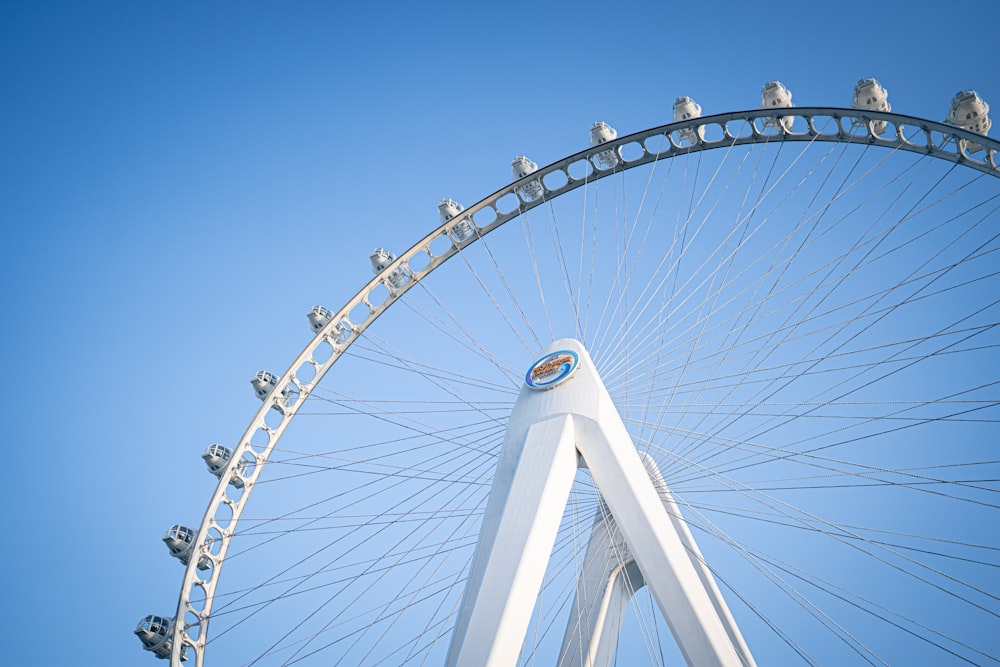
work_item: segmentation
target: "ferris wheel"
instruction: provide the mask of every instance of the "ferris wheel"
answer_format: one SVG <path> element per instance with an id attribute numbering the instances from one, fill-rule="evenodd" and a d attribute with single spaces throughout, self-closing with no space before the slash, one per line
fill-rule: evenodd
<path id="1" fill-rule="evenodd" d="M 895 114 L 877 80 L 862 79 L 848 108 L 792 106 L 791 93 L 777 81 L 763 86 L 760 109 L 707 116 L 688 96 L 675 101 L 673 123 L 622 136 L 604 121 L 590 127 L 590 147 L 541 168 L 525 155 L 513 159 L 512 182 L 467 208 L 450 197 L 440 201 L 438 225 L 399 256 L 379 247 L 369 257 L 374 277 L 338 310 L 316 306 L 307 313 L 312 337 L 283 374 L 260 371 L 250 380 L 261 406 L 239 441 L 209 445 L 202 457 L 218 481 L 201 522 L 171 526 L 163 540 L 185 569 L 175 614 L 145 616 L 135 631 L 146 648 L 172 664 L 303 665 L 477 664 L 460 652 L 497 629 L 474 632 L 476 595 L 492 562 L 503 561 L 515 573 L 492 588 L 520 598 L 515 644 L 503 642 L 518 664 L 699 664 L 663 591 L 664 568 L 648 566 L 641 538 L 671 524 L 689 579 L 699 579 L 735 657 L 717 664 L 991 664 L 1000 662 L 1000 537 L 995 529 L 1000 500 L 1000 143 L 988 137 L 988 105 L 972 90 L 956 94 L 944 123 Z M 662 521 L 635 522 L 616 500 L 631 489 L 603 482 L 599 464 L 578 444 L 560 504 L 521 491 L 518 474 L 548 479 L 548 466 L 517 462 L 505 447 L 527 401 L 554 403 L 592 379 L 607 401 L 594 408 L 622 427 Z M 534 551 L 518 551 L 509 538 L 543 516 L 551 517 L 550 540 Z M 554 431 L 523 446 L 534 451 L 562 437 Z M 525 562 L 539 582 L 534 588 L 520 583 Z"/>

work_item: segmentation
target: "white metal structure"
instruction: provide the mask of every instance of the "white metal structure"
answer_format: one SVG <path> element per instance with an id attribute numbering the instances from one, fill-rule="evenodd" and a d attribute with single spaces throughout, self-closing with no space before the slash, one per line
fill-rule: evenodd
<path id="1" fill-rule="evenodd" d="M 538 355 L 545 341 L 571 336 L 584 342 L 631 441 L 654 457 L 684 516 L 669 533 L 693 546 L 681 525 L 697 536 L 703 556 L 674 567 L 712 573 L 761 664 L 907 662 L 931 654 L 935 662 L 989 662 L 1000 650 L 990 629 L 997 620 L 996 539 L 977 530 L 994 519 L 995 459 L 983 447 L 998 440 L 996 266 L 999 143 L 961 128 L 881 111 L 816 107 L 781 107 L 695 118 L 612 139 L 539 169 L 526 157 L 515 160 L 515 181 L 468 208 L 452 207 L 439 226 L 398 257 L 379 264 L 376 276 L 341 308 L 309 311 L 313 337 L 276 383 L 230 455 L 194 541 L 201 556 L 188 560 L 171 637 L 173 665 L 185 648 L 195 665 L 205 665 L 208 641 L 226 663 L 402 664 L 445 660 L 500 445 L 525 363 Z M 646 586 L 628 606 L 622 642 L 643 645 L 649 662 L 669 662 L 659 624 L 643 610 L 665 585 L 642 566 L 643 540 L 607 497 L 614 521 L 603 513 L 597 489 L 624 498 L 572 461 L 576 480 L 545 571 L 542 593 L 530 613 L 520 660 L 557 663 L 571 627 L 590 628 L 575 645 L 593 646 L 601 628 L 615 628 L 623 593 L 575 596 L 587 571 L 617 587 L 626 581 L 607 572 L 643 572 Z M 610 538 L 620 529 L 630 548 L 610 569 L 587 563 L 595 514 Z M 296 414 L 303 426 L 337 418 L 336 434 L 305 450 L 306 431 L 284 435 Z M 634 464 L 626 488 L 644 488 L 647 518 L 670 506 Z M 569 613 L 596 605 L 613 610 L 602 624 Z M 395 318 L 390 341 L 373 324 L 383 316 Z M 560 206 L 574 191 L 585 203 L 568 214 Z M 307 602 L 312 606 L 294 619 L 284 609 Z M 618 164 L 609 169 L 599 155 L 613 150 Z M 598 201 L 610 210 L 607 221 L 593 207 Z M 927 516 L 952 518 L 928 527 Z M 229 590 L 218 587 L 224 564 Z M 634 192 L 625 174 L 640 174 Z M 699 142 L 680 140 L 691 129 Z"/>
<path id="2" fill-rule="evenodd" d="M 638 590 L 645 586 L 646 581 L 618 525 L 606 504 L 600 502 L 588 543 L 560 653 L 559 665 L 611 665 L 615 659 L 622 625 L 630 602 Z M 705 592 L 712 601 L 716 615 L 726 631 L 728 643 L 734 647 L 742 663 L 747 665 L 754 664 L 750 652 L 700 551 L 680 510 L 652 457 L 645 453 L 641 455 L 642 463 L 667 513 L 672 529 L 683 544 L 684 557 L 689 559 Z"/>
<path id="3" fill-rule="evenodd" d="M 448 665 L 513 665 L 520 652 L 578 466 L 588 468 L 628 547 L 630 557 L 612 565 L 598 590 L 604 590 L 615 583 L 618 568 L 633 560 L 651 588 L 688 665 L 750 665 L 754 663 L 708 570 L 700 563 L 689 532 L 677 528 L 682 522 L 672 520 L 586 350 L 577 340 L 565 339 L 550 343 L 533 367 L 512 411 L 449 654 Z M 604 634 L 606 619 L 595 619 L 594 626 L 575 634 L 588 645 Z M 603 570 L 596 560 L 583 567 L 579 589 L 587 590 L 585 582 Z M 559 381 L 538 388 L 530 383 L 534 375 L 556 374 Z M 580 662 L 593 666 L 594 656 Z M 587 616 L 571 618 L 571 626 Z M 605 656 L 604 664 L 609 664 L 612 654 Z"/>

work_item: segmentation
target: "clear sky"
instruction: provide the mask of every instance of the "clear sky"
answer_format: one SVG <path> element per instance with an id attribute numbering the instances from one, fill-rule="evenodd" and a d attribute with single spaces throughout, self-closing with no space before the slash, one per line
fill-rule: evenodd
<path id="1" fill-rule="evenodd" d="M 5 557 L 4 663 L 27 665 L 152 665 L 130 632 L 141 615 L 173 610 L 181 577 L 159 539 L 175 520 L 196 526 L 212 488 L 199 455 L 208 443 L 235 441 L 258 406 L 246 381 L 259 367 L 281 372 L 309 337 L 304 313 L 317 302 L 336 308 L 370 277 L 367 254 L 376 245 L 402 250 L 437 224 L 436 203 L 445 195 L 470 203 L 508 183 L 511 157 L 526 153 L 542 165 L 586 147 L 590 123 L 606 119 L 622 134 L 667 123 L 675 96 L 692 95 L 708 114 L 757 107 L 761 84 L 777 78 L 791 88 L 796 105 L 848 106 L 853 84 L 874 75 L 887 87 L 895 112 L 942 120 L 954 93 L 971 88 L 1000 106 L 1000 73 L 993 50 L 1000 6 L 992 0 L 969 0 L 953 7 L 921 0 L 870 4 L 597 2 L 555 3 L 59 2 L 39 1 L 0 4 L 0 207 L 7 257 L 2 266 L 7 468 L 2 492 L 9 534 Z"/>

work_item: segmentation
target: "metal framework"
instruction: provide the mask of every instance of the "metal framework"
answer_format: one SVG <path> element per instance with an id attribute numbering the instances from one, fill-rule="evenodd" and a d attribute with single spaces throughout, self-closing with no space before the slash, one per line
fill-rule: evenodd
<path id="1" fill-rule="evenodd" d="M 770 142 L 831 142 L 860 144 L 924 154 L 1000 177 L 1000 142 L 944 123 L 891 113 L 828 107 L 793 107 L 732 112 L 671 123 L 617 138 L 554 162 L 498 190 L 430 232 L 365 285 L 321 327 L 276 383 L 242 436 L 210 500 L 193 544 L 201 555 L 189 559 L 183 579 L 172 631 L 171 667 L 180 667 L 182 650 L 202 667 L 215 592 L 230 542 L 258 478 L 271 453 L 302 404 L 338 359 L 364 331 L 402 295 L 444 262 L 481 237 L 540 204 L 596 180 L 627 169 L 699 151 Z M 242 466 L 242 489 L 228 484 L 233 466 Z M 613 151 L 620 159 L 611 166 L 597 156 Z M 269 425 L 264 419 L 274 409 L 281 415 Z M 476 234 L 458 233 L 462 225 L 471 225 Z M 540 189 L 540 196 L 530 199 L 523 193 Z M 700 138 L 691 144 L 687 137 Z"/>

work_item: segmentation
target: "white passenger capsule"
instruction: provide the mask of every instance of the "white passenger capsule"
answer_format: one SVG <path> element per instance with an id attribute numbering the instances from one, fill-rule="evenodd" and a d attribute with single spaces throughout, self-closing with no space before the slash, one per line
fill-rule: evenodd
<path id="1" fill-rule="evenodd" d="M 439 216 L 442 225 L 458 216 L 464 209 L 463 205 L 450 198 L 445 198 L 438 204 Z M 475 234 L 468 217 L 464 217 L 452 226 L 449 231 L 454 240 L 460 243 L 468 240 Z"/>
<path id="2" fill-rule="evenodd" d="M 333 316 L 333 312 L 323 306 L 317 305 L 312 308 L 307 315 L 312 331 L 318 332 L 329 323 Z M 333 327 L 333 334 L 329 337 L 334 344 L 345 342 L 349 338 L 351 329 L 350 325 L 346 321 L 342 321 Z"/>
<path id="3" fill-rule="evenodd" d="M 166 533 L 163 540 L 169 550 L 171 555 L 182 560 L 186 565 L 187 561 L 187 556 L 193 548 L 193 542 L 196 535 L 195 531 L 185 526 L 177 524 L 171 527 Z"/>
<path id="4" fill-rule="evenodd" d="M 595 147 L 617 138 L 617 131 L 605 122 L 601 121 L 597 121 L 590 127 L 590 142 L 592 147 Z M 612 148 L 598 153 L 594 156 L 602 169 L 609 169 L 618 165 L 620 161 L 616 151 Z"/>
<path id="5" fill-rule="evenodd" d="M 332 312 L 326 308 L 320 305 L 316 305 L 306 314 L 313 332 L 319 332 L 332 318 Z"/>
<path id="6" fill-rule="evenodd" d="M 256 395 L 259 399 L 264 400 L 273 392 L 277 385 L 278 377 L 267 371 L 261 370 L 256 373 L 250 381 L 254 389 Z"/>
<path id="7" fill-rule="evenodd" d="M 770 81 L 763 86 L 761 93 L 761 108 L 769 109 L 774 108 L 787 108 L 793 106 L 791 93 L 780 81 Z M 765 119 L 765 126 L 773 127 L 777 129 L 782 129 L 787 132 L 791 131 L 793 122 L 793 118 L 789 116 L 776 116 L 778 117 Z"/>
<path id="8" fill-rule="evenodd" d="M 171 653 L 173 625 L 175 619 L 153 615 L 149 615 L 140 620 L 134 632 L 141 642 L 144 648 L 152 652 L 159 658 L 169 658 Z M 187 647 L 182 647 L 180 659 L 186 661 Z"/>
<path id="9" fill-rule="evenodd" d="M 976 91 L 966 90 L 958 92 L 953 98 L 947 118 L 948 123 L 979 134 L 986 135 L 991 127 L 991 121 L 988 117 L 989 106 Z"/>
<path id="10" fill-rule="evenodd" d="M 442 224 L 452 219 L 464 210 L 464 206 L 453 199 L 445 197 L 439 202 L 438 206 L 440 221 Z"/>
<path id="11" fill-rule="evenodd" d="M 395 260 L 395 256 L 390 252 L 382 248 L 375 248 L 370 255 L 371 268 L 373 273 L 377 274 L 384 270 Z"/>
<path id="12" fill-rule="evenodd" d="M 537 171 L 538 167 L 536 163 L 524 156 L 516 156 L 512 162 L 512 171 L 514 181 L 519 180 Z M 525 201 L 532 201 L 541 197 L 543 191 L 541 183 L 536 179 L 519 186 L 518 190 Z"/>
<path id="13" fill-rule="evenodd" d="M 976 91 L 966 90 L 956 94 L 952 100 L 946 120 L 948 124 L 986 136 L 992 124 L 988 116 L 989 106 Z M 966 148 L 972 153 L 982 150 L 982 145 L 969 142 Z"/>
<path id="14" fill-rule="evenodd" d="M 194 549 L 194 542 L 196 535 L 196 531 L 180 524 L 171 527 L 162 538 L 172 556 L 179 559 L 183 564 L 187 565 L 190 557 Z M 199 559 L 198 565 L 198 569 L 203 570 L 207 570 L 210 566 L 211 562 L 207 557 L 203 556 Z"/>
<path id="15" fill-rule="evenodd" d="M 396 258 L 392 253 L 382 248 L 375 248 L 370 255 L 371 266 L 374 274 L 378 274 L 384 271 Z M 408 281 L 409 277 L 403 268 L 397 268 L 389 274 L 386 278 L 392 289 L 399 289 Z"/>
<path id="16" fill-rule="evenodd" d="M 854 88 L 851 107 L 855 109 L 887 112 L 891 110 L 886 89 L 880 85 L 876 79 L 869 77 L 858 81 Z M 870 124 L 874 133 L 880 135 L 885 133 L 886 121 L 875 121 Z"/>
<path id="17" fill-rule="evenodd" d="M 673 121 L 678 122 L 701 117 L 703 108 L 690 97 L 686 96 L 681 96 L 675 99 L 673 106 Z M 695 128 L 690 126 L 679 131 L 681 139 L 691 144 L 697 143 L 704 138 L 704 127 Z"/>
<path id="18" fill-rule="evenodd" d="M 955 94 L 951 101 L 951 107 L 948 111 L 947 123 L 978 134 L 986 135 L 993 124 L 989 117 L 990 106 L 975 90 L 963 90 Z"/>
<path id="19" fill-rule="evenodd" d="M 279 378 L 270 372 L 261 370 L 257 372 L 250 381 L 254 389 L 255 394 L 261 401 L 265 401 L 274 393 Z M 281 389 L 278 400 L 270 406 L 281 413 L 287 406 L 288 399 L 292 396 L 293 392 L 286 386 Z"/>
<path id="20" fill-rule="evenodd" d="M 854 88 L 851 108 L 858 109 L 880 111 L 887 112 L 891 110 L 891 106 L 888 102 L 886 89 L 874 78 L 868 77 L 858 81 Z"/>
<path id="21" fill-rule="evenodd" d="M 232 456 L 232 450 L 220 444 L 211 444 L 202 455 L 202 457 L 211 473 L 220 479 L 227 467 Z M 236 465 L 231 475 L 228 483 L 237 488 L 244 488 L 244 474 L 249 462 L 241 459 Z"/>

